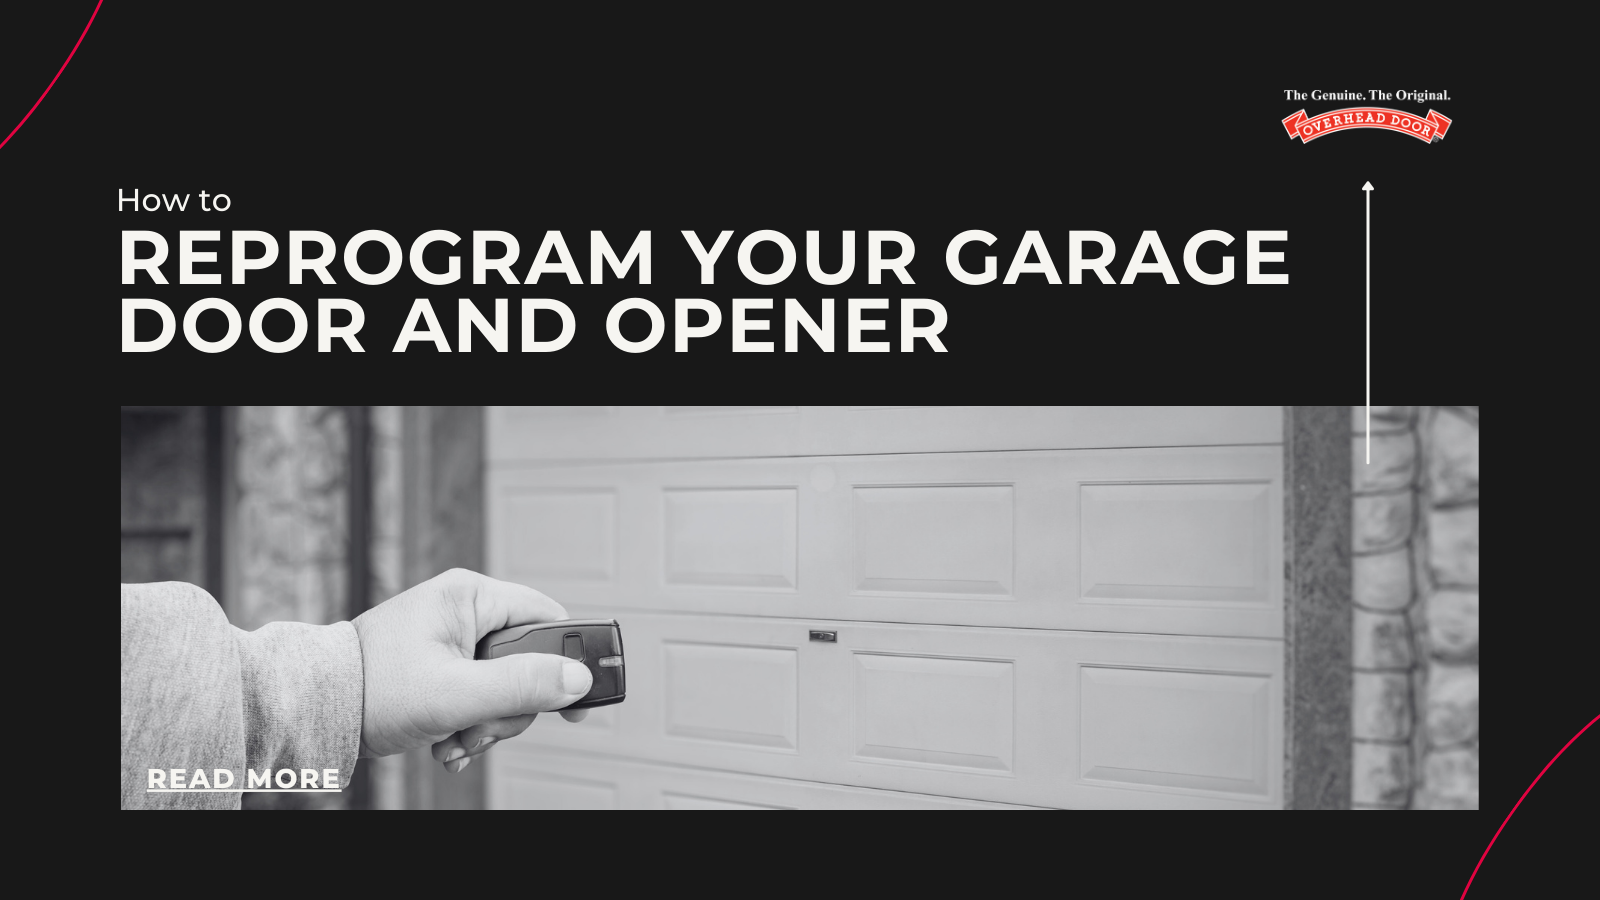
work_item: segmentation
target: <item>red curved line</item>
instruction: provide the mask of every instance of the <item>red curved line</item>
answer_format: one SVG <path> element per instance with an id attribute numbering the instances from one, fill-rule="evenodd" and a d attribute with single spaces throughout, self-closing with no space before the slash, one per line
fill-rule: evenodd
<path id="1" fill-rule="evenodd" d="M 3 147 L 22 126 L 37 108 L 64 71 L 87 33 L 104 0 L 99 0 L 85 28 L 58 72 L 33 106 L 17 125 L 11 131 L 4 140 L 0 140 L 0 147 Z"/>
<path id="2" fill-rule="evenodd" d="M 1464 900 L 1472 882 L 1493 844 L 1512 816 L 1533 787 L 1562 753 L 1596 722 L 1600 720 L 1600 716 L 1596 716 L 1565 744 L 1544 768 L 1524 792 L 1494 835 L 1479 860 L 1461 896 Z"/>

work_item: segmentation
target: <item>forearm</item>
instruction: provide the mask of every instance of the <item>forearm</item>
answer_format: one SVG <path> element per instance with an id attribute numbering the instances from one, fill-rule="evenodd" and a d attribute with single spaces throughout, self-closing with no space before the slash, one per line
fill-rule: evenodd
<path id="1" fill-rule="evenodd" d="M 364 689 L 360 644 L 350 623 L 319 626 L 280 622 L 249 633 L 232 627 L 210 594 L 190 584 L 122 585 L 121 735 L 123 807 L 238 808 L 240 794 L 195 791 L 198 769 L 206 787 L 237 790 L 252 786 L 246 772 L 293 770 L 298 787 L 302 769 L 316 771 L 318 788 L 326 784 L 325 770 L 336 770 L 339 788 L 350 779 L 359 746 Z"/>
<path id="2" fill-rule="evenodd" d="M 325 770 L 337 770 L 340 788 L 354 769 L 360 742 L 363 694 L 362 654 L 355 630 L 348 621 L 325 626 L 275 622 L 250 633 L 232 628 L 240 658 L 246 764 L 251 771 L 291 769 L 298 777 L 302 769 L 314 770 L 321 777 Z"/>

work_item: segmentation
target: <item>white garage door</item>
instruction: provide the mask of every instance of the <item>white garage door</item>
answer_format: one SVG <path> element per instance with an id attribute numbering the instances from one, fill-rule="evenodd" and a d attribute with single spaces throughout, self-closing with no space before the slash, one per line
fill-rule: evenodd
<path id="1" fill-rule="evenodd" d="M 598 710 L 576 727 L 549 716 L 489 755 L 489 805 L 514 808 L 1117 807 L 1281 807 L 1283 728 L 1282 407 L 502 407 L 489 412 L 489 572 L 543 589 L 579 617 L 614 616 L 622 622 L 628 670 L 627 702 Z"/>

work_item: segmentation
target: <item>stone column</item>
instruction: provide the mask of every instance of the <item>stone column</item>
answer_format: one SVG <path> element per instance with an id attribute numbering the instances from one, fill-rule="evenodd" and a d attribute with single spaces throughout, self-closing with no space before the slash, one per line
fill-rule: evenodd
<path id="1" fill-rule="evenodd" d="M 230 482 L 224 488 L 231 532 L 227 543 L 231 624 L 248 631 L 277 620 L 327 624 L 344 618 L 346 613 L 348 534 L 347 509 L 347 423 L 341 407 L 291 406 L 242 406 L 231 409 L 233 450 Z"/>
<path id="2" fill-rule="evenodd" d="M 1425 407 L 1418 427 L 1427 472 L 1419 491 L 1424 505 L 1427 563 L 1418 573 L 1426 679 L 1419 712 L 1422 721 L 1421 764 L 1414 799 L 1414 808 L 1478 809 L 1479 803 L 1479 617 L 1479 406 L 1467 407 Z"/>
<path id="3" fill-rule="evenodd" d="M 371 543 L 368 549 L 371 569 L 371 581 L 367 607 L 375 606 L 402 592 L 406 588 L 402 565 L 402 507 L 403 503 L 402 406 L 376 406 L 370 408 L 370 441 L 372 488 Z M 372 773 L 372 806 L 376 809 L 405 809 L 405 755 L 397 754 L 393 756 L 363 760 Z"/>
<path id="4" fill-rule="evenodd" d="M 271 622 L 286 621 L 326 624 L 345 619 L 348 609 L 350 537 L 348 495 L 349 487 L 348 420 L 343 407 L 330 406 L 245 406 L 228 408 L 232 445 L 229 476 L 223 488 L 227 533 L 224 550 L 229 620 L 236 626 L 251 631 Z M 244 793 L 241 803 L 243 809 L 347 808 L 347 794 Z"/>
<path id="5" fill-rule="evenodd" d="M 1353 407 L 1356 431 L 1352 452 L 1353 474 L 1352 575 L 1353 579 L 1352 802 L 1355 808 L 1405 808 L 1411 800 L 1415 711 L 1414 692 L 1418 671 L 1412 615 L 1416 599 L 1414 564 L 1418 457 L 1414 407 L 1372 407 L 1371 462 L 1367 461 L 1366 407 Z"/>
<path id="6" fill-rule="evenodd" d="M 1478 661 L 1477 638 L 1478 532 L 1478 407 L 1372 407 L 1371 462 L 1367 462 L 1366 408 L 1355 407 L 1353 462 L 1353 564 L 1352 801 L 1355 809 L 1476 808 L 1478 800 Z"/>

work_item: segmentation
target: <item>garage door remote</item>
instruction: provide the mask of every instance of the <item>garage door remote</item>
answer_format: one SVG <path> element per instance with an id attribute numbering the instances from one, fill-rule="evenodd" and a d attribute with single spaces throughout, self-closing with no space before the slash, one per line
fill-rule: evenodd
<path id="1" fill-rule="evenodd" d="M 582 699 L 569 705 L 563 709 L 582 709 L 619 703 L 625 699 L 625 673 L 620 625 L 614 618 L 588 620 L 570 620 L 517 626 L 492 632 L 477 643 L 476 659 L 493 659 L 519 653 L 542 653 L 566 657 L 583 662 L 593 675 L 592 688 Z"/>

